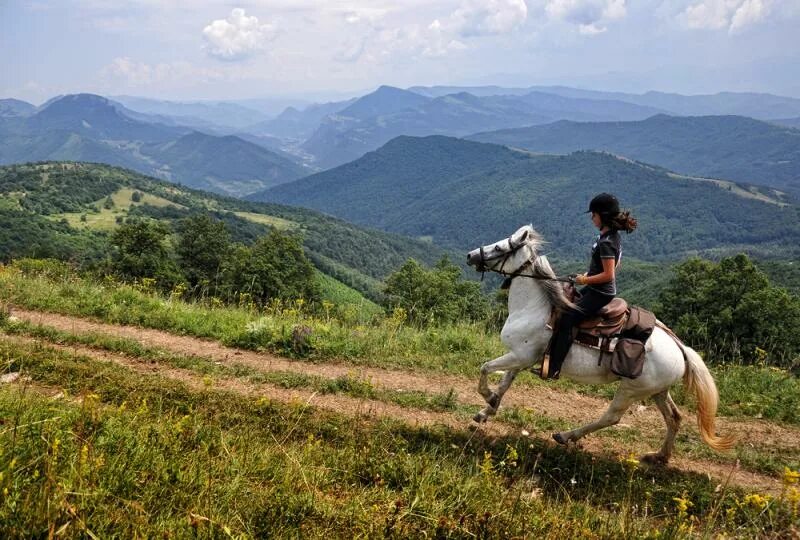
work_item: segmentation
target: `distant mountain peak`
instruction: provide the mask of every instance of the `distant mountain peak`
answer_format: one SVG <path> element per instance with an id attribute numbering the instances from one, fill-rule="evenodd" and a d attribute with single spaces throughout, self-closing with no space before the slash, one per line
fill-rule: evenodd
<path id="1" fill-rule="evenodd" d="M 58 104 L 65 105 L 65 104 L 76 105 L 105 105 L 113 108 L 113 103 L 107 98 L 99 95 L 88 93 L 79 93 L 77 94 L 70 94 L 62 96 L 48 103 L 46 108 L 54 106 Z"/>
<path id="2" fill-rule="evenodd" d="M 395 87 L 384 85 L 374 91 L 358 99 L 340 112 L 341 115 L 363 119 L 381 114 L 388 114 L 427 102 L 431 99 L 422 95 Z"/>
<path id="3" fill-rule="evenodd" d="M 35 112 L 36 108 L 34 105 L 24 101 L 12 98 L 5 99 L 0 99 L 0 117 L 4 117 L 27 116 Z"/>

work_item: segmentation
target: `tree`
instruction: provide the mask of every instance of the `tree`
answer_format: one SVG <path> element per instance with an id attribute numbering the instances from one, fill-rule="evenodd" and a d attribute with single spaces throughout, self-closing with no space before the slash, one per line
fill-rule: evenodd
<path id="1" fill-rule="evenodd" d="M 301 240 L 296 236 L 273 229 L 266 236 L 262 237 L 251 247 L 238 245 L 233 249 L 229 260 L 225 263 L 223 272 L 225 285 L 231 292 L 248 293 L 257 302 L 263 304 L 273 298 L 317 300 L 319 293 L 314 274 L 314 268 L 305 255 Z"/>
<path id="2" fill-rule="evenodd" d="M 706 351 L 712 361 L 714 357 L 750 363 L 758 359 L 757 348 L 766 351 L 770 363 L 788 366 L 800 351 L 800 300 L 783 289 L 771 285 L 767 276 L 757 268 L 745 254 L 721 260 L 718 264 L 698 259 L 691 259 L 678 266 L 673 279 L 661 293 L 659 313 L 668 324 L 689 343 Z"/>
<path id="3" fill-rule="evenodd" d="M 178 263 L 190 286 L 194 287 L 203 282 L 212 283 L 216 281 L 222 267 L 223 262 L 228 258 L 231 251 L 231 243 L 230 234 L 225 224 L 206 214 L 196 214 L 181 221 L 178 225 L 178 234 L 175 247 Z"/>
<path id="4" fill-rule="evenodd" d="M 121 225 L 112 233 L 111 244 L 113 248 L 111 258 L 111 267 L 115 274 L 126 280 L 131 280 L 145 278 L 154 278 L 161 290 L 168 290 L 181 281 L 182 277 L 166 246 L 166 238 L 170 231 L 167 226 L 161 223 L 138 220 Z"/>
<path id="5" fill-rule="evenodd" d="M 482 320 L 488 315 L 488 302 L 481 292 L 479 283 L 463 280 L 461 276 L 461 270 L 444 257 L 430 270 L 426 269 L 417 261 L 410 259 L 399 269 L 387 277 L 385 289 L 386 298 L 385 305 L 390 308 L 400 307 L 405 310 L 410 320 L 417 323 L 429 322 L 444 323 L 466 320 L 471 321 Z"/>

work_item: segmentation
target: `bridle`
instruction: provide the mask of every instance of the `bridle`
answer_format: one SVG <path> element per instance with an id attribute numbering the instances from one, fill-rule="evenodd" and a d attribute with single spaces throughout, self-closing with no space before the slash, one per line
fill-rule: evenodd
<path id="1" fill-rule="evenodd" d="M 503 254 L 487 258 L 484 246 L 479 247 L 480 259 L 476 265 L 476 270 L 481 272 L 481 281 L 483 281 L 486 271 L 492 271 L 504 276 L 509 280 L 518 277 L 525 277 L 537 280 L 548 281 L 554 281 L 571 283 L 575 282 L 573 277 L 549 277 L 532 274 L 523 273 L 526 268 L 534 266 L 535 262 L 540 256 L 538 255 L 532 259 L 528 260 L 515 271 L 510 273 L 503 270 L 508 261 L 525 243 L 523 242 L 515 246 L 512 241 L 512 236 L 507 239 L 510 250 Z M 491 269 L 487 267 L 487 263 L 503 256 L 499 269 Z"/>

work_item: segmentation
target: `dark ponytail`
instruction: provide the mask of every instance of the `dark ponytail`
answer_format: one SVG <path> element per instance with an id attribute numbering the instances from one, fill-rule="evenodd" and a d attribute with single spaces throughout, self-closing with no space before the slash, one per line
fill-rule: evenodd
<path id="1" fill-rule="evenodd" d="M 629 233 L 633 232 L 637 226 L 637 220 L 630 215 L 630 211 L 626 210 L 618 213 L 613 217 L 609 219 L 607 223 L 609 227 L 615 230 L 622 231 Z"/>

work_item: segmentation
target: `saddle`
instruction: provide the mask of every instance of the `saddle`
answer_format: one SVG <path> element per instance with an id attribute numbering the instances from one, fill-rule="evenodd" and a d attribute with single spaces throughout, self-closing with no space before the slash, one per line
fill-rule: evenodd
<path id="1" fill-rule="evenodd" d="M 609 341 L 602 338 L 609 338 L 619 335 L 623 330 L 630 314 L 630 308 L 627 302 L 621 298 L 614 298 L 593 317 L 585 320 L 576 327 L 575 341 L 598 349 L 603 341 Z M 564 293 L 570 301 L 574 303 L 579 295 L 574 285 L 570 284 L 564 284 Z M 551 313 L 549 324 L 550 329 L 555 328 L 559 314 L 554 309 Z M 605 352 L 611 352 L 612 348 L 608 348 Z"/>
<path id="2" fill-rule="evenodd" d="M 598 366 L 606 352 L 611 354 L 611 371 L 623 377 L 636 378 L 641 374 L 644 359 L 645 345 L 657 322 L 654 314 L 636 306 L 630 306 L 623 298 L 614 298 L 593 317 L 582 322 L 573 331 L 573 338 L 575 342 L 601 351 Z M 573 302 L 577 294 L 574 287 L 569 285 L 564 287 L 568 298 Z M 559 314 L 554 308 L 548 325 L 551 329 L 555 328 Z"/>

